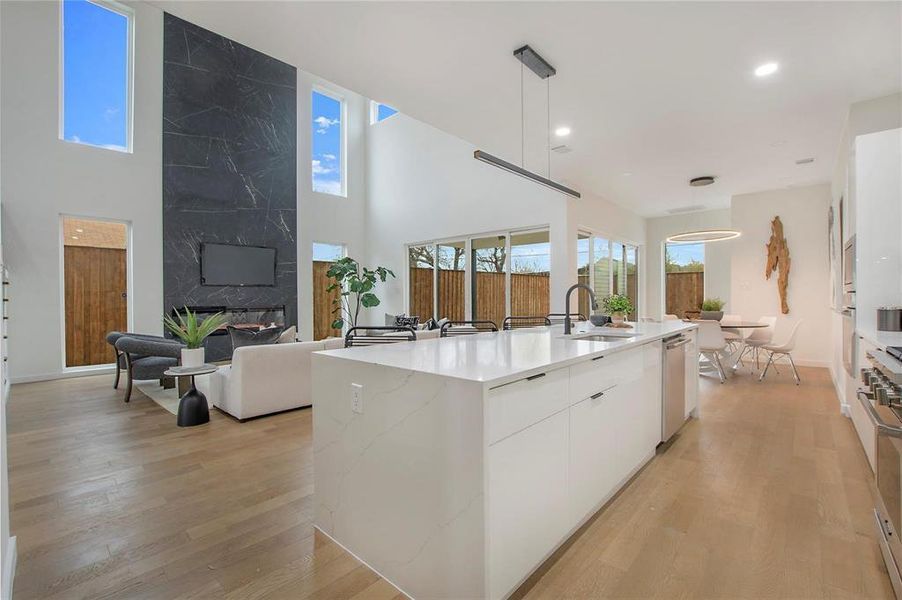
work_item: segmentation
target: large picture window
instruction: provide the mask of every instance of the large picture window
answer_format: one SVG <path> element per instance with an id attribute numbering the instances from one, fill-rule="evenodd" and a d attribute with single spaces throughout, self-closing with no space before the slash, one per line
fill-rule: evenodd
<path id="1" fill-rule="evenodd" d="M 666 243 L 664 256 L 665 286 L 665 313 L 675 315 L 681 318 L 696 317 L 700 314 L 700 308 L 704 298 L 705 258 L 705 243 Z"/>
<path id="2" fill-rule="evenodd" d="M 462 239 L 440 241 L 408 246 L 409 264 L 409 314 L 419 316 L 421 321 L 430 317 L 454 320 L 490 320 L 500 327 L 506 315 L 546 317 L 550 309 L 550 273 L 551 255 L 549 233 L 546 229 L 531 231 L 519 231 L 467 237 Z"/>
<path id="3" fill-rule="evenodd" d="M 589 285 L 594 291 L 599 304 L 603 298 L 613 294 L 625 295 L 630 298 L 635 309 L 628 317 L 631 321 L 638 318 L 640 308 L 639 285 L 639 248 L 629 243 L 614 241 L 586 232 L 579 232 L 577 236 L 578 281 Z M 587 317 L 590 310 L 588 294 L 581 291 L 579 298 L 579 312 Z"/>
<path id="4" fill-rule="evenodd" d="M 324 91 L 313 90 L 312 95 L 312 120 L 311 124 L 312 152 L 312 189 L 316 192 L 346 197 L 345 166 L 344 120 L 344 101 L 340 98 Z"/>
<path id="5" fill-rule="evenodd" d="M 62 52 L 60 136 L 65 141 L 126 152 L 131 150 L 131 80 L 132 14 L 127 8 L 111 2 L 80 0 L 64 0 L 61 5 Z"/>

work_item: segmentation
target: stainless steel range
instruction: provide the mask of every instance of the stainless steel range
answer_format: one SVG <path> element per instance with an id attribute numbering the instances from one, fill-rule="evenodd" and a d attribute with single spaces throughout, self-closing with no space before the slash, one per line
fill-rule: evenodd
<path id="1" fill-rule="evenodd" d="M 874 512 L 881 551 L 897 598 L 902 598 L 902 530 L 902 348 L 889 347 L 885 352 L 877 350 L 868 353 L 867 358 L 872 367 L 861 369 L 861 379 L 863 386 L 856 394 L 873 422 L 876 432 L 876 480 L 878 492 L 877 505 Z"/>

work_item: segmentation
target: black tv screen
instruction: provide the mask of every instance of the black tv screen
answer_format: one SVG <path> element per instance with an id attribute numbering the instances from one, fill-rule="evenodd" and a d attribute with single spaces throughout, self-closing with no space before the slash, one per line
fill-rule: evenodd
<path id="1" fill-rule="evenodd" d="M 205 243 L 201 247 L 201 284 L 211 286 L 275 286 L 276 248 Z"/>

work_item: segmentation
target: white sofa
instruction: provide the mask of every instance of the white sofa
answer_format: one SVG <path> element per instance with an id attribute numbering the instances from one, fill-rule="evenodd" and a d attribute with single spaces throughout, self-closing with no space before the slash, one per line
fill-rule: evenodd
<path id="1" fill-rule="evenodd" d="M 197 385 L 214 406 L 240 420 L 311 405 L 311 353 L 315 351 L 344 348 L 344 338 L 330 338 L 322 341 L 274 344 L 238 347 L 234 352 L 231 365 L 222 366 L 204 382 L 207 389 L 202 388 L 201 378 L 197 378 Z"/>

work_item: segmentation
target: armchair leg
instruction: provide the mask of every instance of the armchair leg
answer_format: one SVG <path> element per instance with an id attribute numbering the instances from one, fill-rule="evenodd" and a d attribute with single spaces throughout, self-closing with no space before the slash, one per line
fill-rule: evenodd
<path id="1" fill-rule="evenodd" d="M 133 383 L 131 359 L 129 354 L 125 352 L 125 360 L 127 368 L 127 383 L 124 400 L 126 403 L 130 402 L 130 397 L 132 390 Z"/>
<path id="2" fill-rule="evenodd" d="M 113 385 L 114 389 L 118 389 L 119 381 L 120 383 L 121 366 L 120 361 L 121 353 L 117 350 L 114 349 L 115 357 L 115 380 Z"/>

